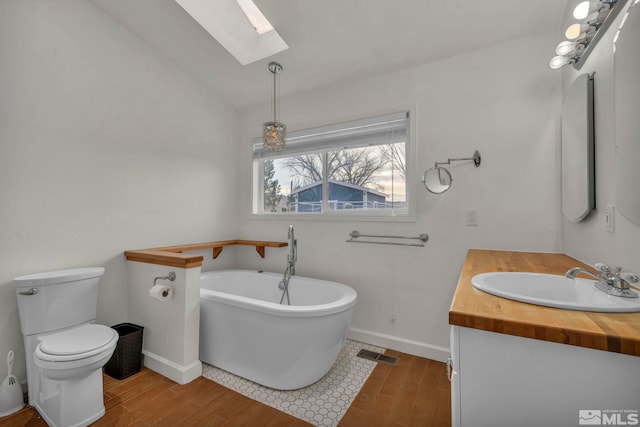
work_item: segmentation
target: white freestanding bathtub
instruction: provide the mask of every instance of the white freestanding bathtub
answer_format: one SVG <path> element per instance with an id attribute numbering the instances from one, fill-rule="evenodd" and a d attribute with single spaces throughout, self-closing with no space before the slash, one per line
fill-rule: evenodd
<path id="1" fill-rule="evenodd" d="M 282 274 L 244 270 L 207 271 L 201 274 L 200 307 L 200 359 L 204 362 L 268 387 L 281 390 L 292 390 L 307 386 L 317 381 L 327 373 L 335 362 L 345 340 L 350 324 L 352 310 L 357 298 L 356 291 L 350 287 L 340 283 L 296 276 L 292 276 L 289 285 L 289 294 L 292 305 L 279 305 L 282 292 L 278 287 Z"/>

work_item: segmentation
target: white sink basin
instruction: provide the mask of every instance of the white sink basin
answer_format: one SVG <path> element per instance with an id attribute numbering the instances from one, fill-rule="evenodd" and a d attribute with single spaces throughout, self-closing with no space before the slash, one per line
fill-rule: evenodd
<path id="1" fill-rule="evenodd" d="M 479 290 L 504 298 L 544 306 L 583 311 L 604 312 L 640 312 L 640 298 L 625 298 L 608 295 L 594 286 L 595 281 L 579 278 L 573 280 L 557 275 L 516 272 L 495 272 L 479 274 L 472 278 L 472 285 Z"/>

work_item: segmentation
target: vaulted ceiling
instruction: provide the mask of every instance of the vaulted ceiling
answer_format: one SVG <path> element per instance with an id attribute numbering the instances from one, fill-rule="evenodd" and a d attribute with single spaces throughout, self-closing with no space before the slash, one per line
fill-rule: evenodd
<path id="1" fill-rule="evenodd" d="M 244 66 L 239 63 L 173 0 L 90 0 L 100 9 L 152 47 L 164 55 L 178 67 L 223 98 L 237 110 L 269 99 L 271 76 L 266 65 L 274 59 L 285 67 L 281 77 L 281 96 L 343 81 L 356 80 L 434 61 L 510 40 L 544 32 L 558 33 L 568 0 L 484 0 L 480 1 L 458 0 L 437 1 L 427 0 L 254 0 L 290 48 L 285 51 L 260 61 Z M 549 46 L 550 56 L 554 47 Z"/>

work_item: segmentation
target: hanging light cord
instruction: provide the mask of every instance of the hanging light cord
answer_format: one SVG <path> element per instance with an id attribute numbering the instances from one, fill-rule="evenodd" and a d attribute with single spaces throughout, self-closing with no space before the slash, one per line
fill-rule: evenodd
<path id="1" fill-rule="evenodd" d="M 273 70 L 273 121 L 277 123 L 277 95 L 276 86 L 277 82 L 276 78 L 277 76 L 277 72 Z"/>
<path id="2" fill-rule="evenodd" d="M 268 69 L 272 72 L 273 76 L 273 106 L 272 104 L 273 112 L 273 121 L 277 123 L 278 110 L 277 103 L 278 98 L 277 85 L 278 83 L 277 76 L 282 70 L 282 66 L 275 62 L 270 62 Z"/>

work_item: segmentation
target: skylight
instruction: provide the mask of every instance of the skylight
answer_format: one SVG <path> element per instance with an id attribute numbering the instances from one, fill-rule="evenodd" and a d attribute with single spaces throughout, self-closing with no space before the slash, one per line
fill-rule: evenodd
<path id="1" fill-rule="evenodd" d="M 287 45 L 257 7 L 251 0 L 174 0 L 231 54 L 244 66 L 288 49 Z"/>
<path id="2" fill-rule="evenodd" d="M 252 0 L 236 0 L 236 1 L 251 24 L 259 35 L 261 35 L 269 31 L 274 30 L 273 26 L 271 24 Z"/>

